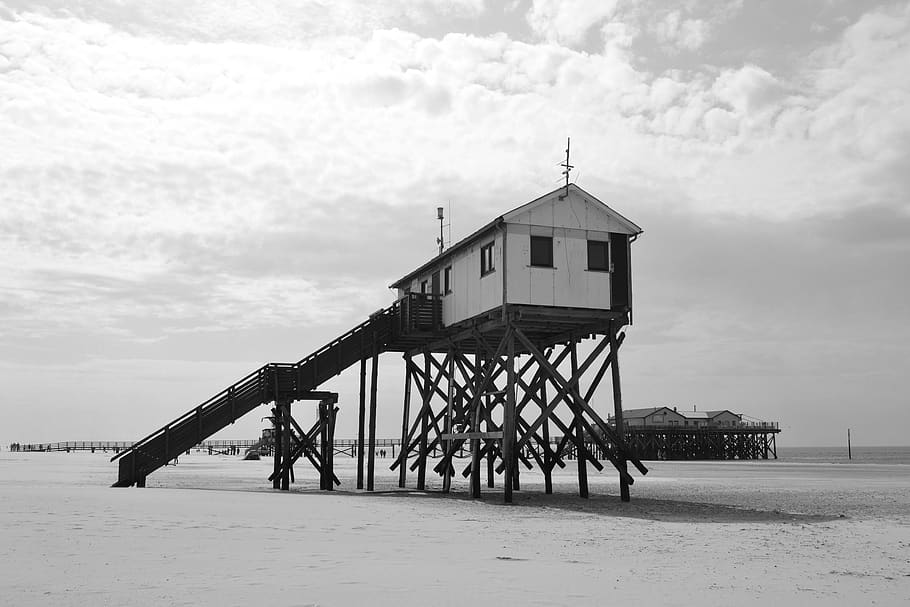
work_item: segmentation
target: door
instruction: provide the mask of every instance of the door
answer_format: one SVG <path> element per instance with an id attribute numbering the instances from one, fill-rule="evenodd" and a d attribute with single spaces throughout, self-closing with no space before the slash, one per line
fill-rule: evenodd
<path id="1" fill-rule="evenodd" d="M 610 286 L 611 310 L 631 310 L 631 274 L 629 248 L 630 246 L 628 234 L 609 233 L 611 274 Z"/>
<path id="2" fill-rule="evenodd" d="M 433 311 L 433 326 L 434 330 L 440 327 L 442 322 L 441 315 L 441 309 L 442 305 L 441 296 L 441 289 L 440 272 L 437 271 L 432 274 L 431 279 L 432 298 L 431 303 Z"/>

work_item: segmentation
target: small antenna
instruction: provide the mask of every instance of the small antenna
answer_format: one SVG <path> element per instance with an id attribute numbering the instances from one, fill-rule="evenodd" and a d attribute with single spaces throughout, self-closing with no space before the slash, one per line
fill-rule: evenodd
<path id="1" fill-rule="evenodd" d="M 444 248 L 443 226 L 444 216 L 444 208 L 440 205 L 437 209 L 437 218 L 439 221 L 440 227 L 440 231 L 439 236 L 437 239 L 437 243 L 439 247 L 439 254 L 442 255 Z"/>
<path id="2" fill-rule="evenodd" d="M 562 173 L 565 177 L 565 193 L 559 197 L 559 200 L 565 199 L 568 195 L 570 179 L 570 173 L 574 166 L 570 164 L 570 136 L 567 140 L 567 146 L 565 151 L 566 155 L 566 159 L 565 162 L 559 165 L 565 168 Z"/>

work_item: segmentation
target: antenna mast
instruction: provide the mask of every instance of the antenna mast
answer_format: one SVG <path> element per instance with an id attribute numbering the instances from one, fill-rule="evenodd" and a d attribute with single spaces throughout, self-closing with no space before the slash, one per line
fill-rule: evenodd
<path id="1" fill-rule="evenodd" d="M 575 167 L 570 164 L 570 136 L 567 140 L 567 146 L 565 151 L 566 155 L 566 159 L 565 162 L 560 164 L 560 166 L 564 167 L 564 171 L 561 172 L 565 177 L 565 193 L 559 197 L 560 201 L 568 196 L 568 192 L 570 176 L 570 171 Z"/>
<path id="2" fill-rule="evenodd" d="M 439 221 L 440 227 L 440 231 L 439 236 L 437 239 L 437 243 L 439 247 L 439 254 L 442 255 L 444 248 L 443 226 L 444 216 L 444 210 L 442 206 L 438 206 L 437 209 L 437 218 Z"/>

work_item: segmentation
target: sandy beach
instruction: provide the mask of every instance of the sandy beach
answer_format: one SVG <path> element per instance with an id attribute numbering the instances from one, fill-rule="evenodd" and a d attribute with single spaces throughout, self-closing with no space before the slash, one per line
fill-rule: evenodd
<path id="1" fill-rule="evenodd" d="M 910 465 L 795 464 L 780 462 L 651 462 L 651 473 L 634 484 L 631 504 L 620 503 L 614 475 L 593 474 L 589 501 L 577 498 L 572 468 L 561 471 L 554 496 L 544 495 L 541 477 L 526 472 L 514 506 L 505 506 L 498 490 L 490 490 L 482 501 L 469 499 L 465 483 L 455 483 L 453 494 L 397 490 L 386 461 L 380 460 L 377 492 L 370 494 L 353 490 L 354 460 L 337 458 L 342 488 L 331 494 L 319 492 L 315 474 L 300 466 L 292 493 L 275 492 L 265 480 L 272 461 L 192 454 L 149 477 L 147 489 L 110 489 L 116 470 L 103 453 L 0 453 L 0 523 L 3 560 L 0 587 L 4 605 L 361 605 L 452 605 L 465 603 L 517 605 L 594 605 L 626 600 L 639 604 L 902 605 L 910 598 Z"/>

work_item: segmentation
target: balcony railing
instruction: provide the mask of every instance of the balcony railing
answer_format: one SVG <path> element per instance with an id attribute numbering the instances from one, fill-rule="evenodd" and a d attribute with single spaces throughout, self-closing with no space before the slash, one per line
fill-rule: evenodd
<path id="1" fill-rule="evenodd" d="M 402 335 L 417 332 L 432 332 L 442 328 L 442 297 L 437 295 L 422 293 L 409 293 L 398 301 L 399 315 L 399 329 Z"/>

